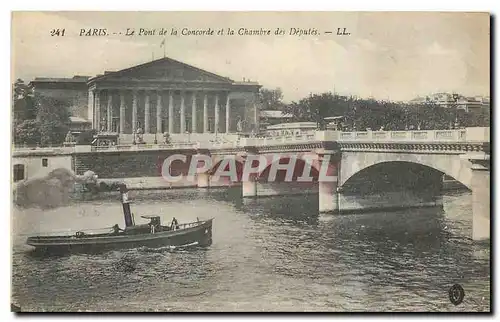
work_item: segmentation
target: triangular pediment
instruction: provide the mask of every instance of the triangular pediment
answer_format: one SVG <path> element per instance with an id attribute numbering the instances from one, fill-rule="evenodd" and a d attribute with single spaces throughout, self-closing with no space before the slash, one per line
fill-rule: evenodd
<path id="1" fill-rule="evenodd" d="M 108 72 L 104 75 L 97 76 L 90 82 L 103 80 L 110 81 L 131 79 L 129 80 L 143 80 L 176 81 L 190 81 L 222 83 L 232 83 L 232 80 L 184 63 L 168 58 L 164 58 L 153 61 L 118 71 L 114 72 Z"/>

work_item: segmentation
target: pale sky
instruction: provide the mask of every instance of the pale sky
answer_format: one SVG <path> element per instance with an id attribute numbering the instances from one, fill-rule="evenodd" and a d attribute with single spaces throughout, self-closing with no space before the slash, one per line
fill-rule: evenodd
<path id="1" fill-rule="evenodd" d="M 256 81 L 267 88 L 281 87 L 286 101 L 297 100 L 311 93 L 330 91 L 380 99 L 406 100 L 436 92 L 456 92 L 466 95 L 489 95 L 490 79 L 489 15 L 485 13 L 419 13 L 289 12 L 285 13 L 173 12 L 42 12 L 13 13 L 12 32 L 12 79 L 21 78 L 28 82 L 35 77 L 71 77 L 75 75 L 94 76 L 108 70 L 118 70 L 149 61 L 163 57 L 163 50 L 160 46 L 164 36 L 125 36 L 126 28 L 133 28 L 138 32 L 139 28 L 162 29 L 215 29 L 226 28 L 271 29 L 272 35 L 278 26 L 286 30 L 286 36 L 170 36 L 166 36 L 166 56 L 238 81 L 244 78 Z M 122 35 L 79 37 L 80 28 L 106 28 L 109 33 L 122 32 Z M 315 28 L 321 33 L 317 36 L 288 36 L 291 27 L 304 29 Z M 50 30 L 56 28 L 65 29 L 65 37 L 50 37 Z M 346 28 L 351 36 L 336 36 L 337 28 Z"/>

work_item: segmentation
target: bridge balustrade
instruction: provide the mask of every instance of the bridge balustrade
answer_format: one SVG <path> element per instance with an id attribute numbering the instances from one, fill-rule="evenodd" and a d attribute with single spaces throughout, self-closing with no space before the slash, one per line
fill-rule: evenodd
<path id="1" fill-rule="evenodd" d="M 369 137 L 369 133 L 367 132 L 355 132 L 355 138 L 358 139 L 367 139 Z"/>
<path id="2" fill-rule="evenodd" d="M 260 146 L 275 145 L 279 145 L 297 142 L 311 142 L 318 141 L 317 134 L 300 134 L 298 135 L 275 136 L 269 137 L 247 138 L 241 138 L 237 146 Z"/>
<path id="3" fill-rule="evenodd" d="M 354 141 L 395 142 L 409 141 L 422 142 L 442 141 L 457 142 L 474 141 L 489 142 L 489 128 L 466 128 L 468 129 L 450 130 L 429 130 L 407 131 L 372 131 L 352 132 L 326 131 L 317 131 L 313 134 L 307 134 L 252 138 L 244 138 L 240 140 L 238 146 L 258 146 L 283 144 L 297 142 L 331 141 L 348 142 Z"/>
<path id="4" fill-rule="evenodd" d="M 390 131 L 390 138 L 394 140 L 398 140 L 411 139 L 411 132 L 407 131 Z"/>
<path id="5" fill-rule="evenodd" d="M 327 130 L 304 134 L 266 137 L 242 137 L 237 141 L 226 140 L 212 141 L 175 142 L 168 144 L 163 143 L 155 144 L 118 145 L 110 146 L 84 146 L 78 145 L 71 147 L 27 148 L 23 147 L 14 149 L 14 153 L 21 153 L 25 154 L 42 152 L 53 153 L 60 153 L 110 151 L 146 150 L 163 149 L 176 149 L 211 148 L 235 148 L 249 146 L 256 146 L 279 145 L 294 143 L 329 141 L 350 142 L 404 142 L 409 141 L 426 143 L 434 141 L 439 142 L 489 142 L 489 128 L 479 127 L 454 130 L 429 130 L 407 131 L 378 131 L 344 132 Z"/>
<path id="6" fill-rule="evenodd" d="M 371 134 L 373 139 L 376 140 L 380 140 L 387 139 L 389 135 L 389 132 L 383 131 L 380 131 L 376 132 L 372 132 Z"/>
<path id="7" fill-rule="evenodd" d="M 412 139 L 417 140 L 427 140 L 428 138 L 428 131 L 414 131 L 410 134 L 412 134 Z"/>
<path id="8" fill-rule="evenodd" d="M 338 141 L 385 141 L 389 142 L 394 141 L 420 141 L 424 142 L 435 141 L 442 141 L 459 142 L 470 141 L 489 142 L 489 128 L 466 128 L 468 129 L 450 130 L 429 130 L 407 131 L 377 131 L 355 132 L 341 132 Z"/>
<path id="9" fill-rule="evenodd" d="M 164 149 L 175 149 L 196 148 L 199 146 L 199 142 L 178 142 L 180 143 L 163 144 L 165 143 L 159 144 L 148 144 L 126 145 L 102 146 L 92 146 L 91 149 L 92 152 L 99 151 L 117 151 L 140 150 Z"/>

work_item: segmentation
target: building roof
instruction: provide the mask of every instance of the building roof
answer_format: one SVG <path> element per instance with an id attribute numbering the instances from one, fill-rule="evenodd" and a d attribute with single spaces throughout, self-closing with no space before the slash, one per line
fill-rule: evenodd
<path id="1" fill-rule="evenodd" d="M 489 102 L 489 97 L 478 96 L 470 97 L 472 96 L 467 97 L 461 94 L 439 93 L 429 94 L 429 95 L 425 97 L 417 97 L 409 101 L 409 103 L 422 103 L 431 102 L 441 104 L 455 103 L 455 94 L 458 102 L 466 103 L 483 102 Z"/>
<path id="2" fill-rule="evenodd" d="M 259 85 L 259 83 L 257 82 L 252 81 L 248 80 L 244 81 L 233 81 L 233 84 L 236 85 Z"/>
<path id="3" fill-rule="evenodd" d="M 267 126 L 267 130 L 271 130 L 292 129 L 316 129 L 318 125 L 314 122 L 296 122 L 292 123 L 282 123 L 274 125 Z"/>
<path id="4" fill-rule="evenodd" d="M 139 82 L 144 82 L 153 89 L 157 85 L 166 81 L 178 84 L 190 84 L 197 88 L 203 89 L 204 85 L 214 86 L 225 89 L 230 88 L 236 92 L 240 91 L 245 92 L 250 91 L 257 92 L 261 85 L 253 81 L 236 81 L 179 61 L 167 57 L 159 59 L 116 71 L 112 71 L 106 70 L 102 73 L 92 77 L 77 75 L 71 78 L 43 77 L 37 77 L 28 84 L 34 88 L 46 89 L 57 88 L 61 88 L 80 89 L 84 87 L 101 85 L 107 82 L 120 82 L 125 81 L 135 84 Z"/>
<path id="5" fill-rule="evenodd" d="M 138 70 L 151 67 L 156 65 L 161 66 L 165 64 L 172 64 L 180 66 L 194 70 L 201 74 L 212 77 L 212 78 L 222 82 L 233 83 L 235 82 L 229 78 L 221 76 L 205 70 L 199 68 L 173 59 L 168 57 L 163 58 L 159 59 L 148 62 L 134 66 L 117 71 L 105 71 L 104 74 L 101 74 L 89 79 L 89 83 L 105 79 L 111 77 L 121 76 Z"/>
<path id="6" fill-rule="evenodd" d="M 90 76 L 81 76 L 77 75 L 71 78 L 64 78 L 42 77 L 37 77 L 27 85 L 35 88 L 35 90 L 38 86 L 42 87 L 52 88 L 57 87 L 57 88 L 61 87 L 80 88 L 84 85 L 86 88 L 86 84 Z"/>
<path id="7" fill-rule="evenodd" d="M 49 82 L 70 83 L 86 83 L 90 77 L 91 76 L 83 76 L 75 75 L 74 77 L 70 78 L 62 78 L 42 77 L 36 77 L 33 81 L 32 79 L 31 83 L 44 83 Z"/>
<path id="8" fill-rule="evenodd" d="M 323 119 L 327 121 L 336 120 L 340 120 L 346 117 L 343 115 L 339 115 L 341 116 L 334 116 L 326 117 Z"/>
<path id="9" fill-rule="evenodd" d="M 73 123 L 90 123 L 92 122 L 88 120 L 83 118 L 74 116 L 70 116 L 70 122 Z"/>
<path id="10" fill-rule="evenodd" d="M 286 114 L 281 111 L 277 110 L 264 110 L 260 111 L 260 117 L 267 118 L 284 118 L 284 119 L 293 117 L 294 116 L 290 114 Z"/>

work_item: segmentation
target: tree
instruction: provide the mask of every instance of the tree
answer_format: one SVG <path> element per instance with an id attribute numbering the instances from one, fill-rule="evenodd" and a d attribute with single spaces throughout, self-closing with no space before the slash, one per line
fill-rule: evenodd
<path id="1" fill-rule="evenodd" d="M 461 126 L 489 126 L 489 112 L 467 112 L 453 108 L 447 108 L 429 101 L 422 104 L 413 104 L 374 100 L 375 99 L 355 99 L 351 97 L 335 95 L 328 93 L 315 94 L 283 107 L 281 111 L 293 115 L 293 121 L 312 121 L 317 123 L 319 128 L 324 128 L 326 124 L 325 118 L 329 116 L 344 116 L 343 126 L 350 130 L 364 131 L 369 128 L 373 130 L 415 130 L 419 128 L 423 130 L 430 129 L 448 129 L 454 125 L 456 119 Z"/>
<path id="2" fill-rule="evenodd" d="M 14 143 L 22 145 L 26 144 L 29 145 L 35 145 L 40 143 L 40 138 L 41 138 L 38 121 L 34 120 L 25 120 L 20 123 L 14 126 Z"/>
<path id="3" fill-rule="evenodd" d="M 272 89 L 274 90 L 262 88 L 259 93 L 259 97 L 262 104 L 262 109 L 265 110 L 280 110 L 284 104 L 282 101 L 283 99 L 283 94 L 281 89 L 280 88 Z"/>
<path id="4" fill-rule="evenodd" d="M 467 118 L 467 122 L 461 123 L 460 124 L 473 127 L 473 126 L 486 127 L 490 127 L 491 125 L 491 113 L 489 108 L 481 108 L 481 110 L 479 111 L 467 113 L 472 116 Z"/>
<path id="5" fill-rule="evenodd" d="M 34 96 L 30 87 L 24 83 L 23 79 L 17 79 L 13 85 L 13 90 L 12 94 L 14 123 L 12 128 L 13 132 L 14 143 L 19 144 L 29 144 L 40 143 L 42 146 L 62 143 L 68 131 L 70 122 L 69 118 L 70 114 L 67 108 L 68 104 L 67 102 L 52 98 L 38 95 Z"/>
<path id="6" fill-rule="evenodd" d="M 34 119 L 36 115 L 36 111 L 32 93 L 31 88 L 27 85 L 26 85 L 22 79 L 17 79 L 13 86 L 12 100 L 13 104 L 13 115 L 14 123 L 17 124 L 25 120 Z"/>
<path id="7" fill-rule="evenodd" d="M 70 114 L 67 108 L 67 104 L 66 102 L 49 97 L 40 96 L 36 96 L 35 99 L 37 110 L 37 120 L 39 125 L 41 138 L 40 139 L 40 143 L 42 146 L 62 144 L 69 129 L 70 119 L 69 120 Z"/>
<path id="8" fill-rule="evenodd" d="M 332 94 L 329 91 L 328 93 L 318 94 L 314 94 L 302 99 L 298 102 L 292 102 L 291 104 L 287 105 L 282 108 L 283 112 L 293 116 L 294 121 L 306 121 L 315 122 L 319 128 L 325 128 L 327 122 L 325 119 L 326 117 L 344 115 L 349 108 L 349 102 L 347 98 Z"/>

